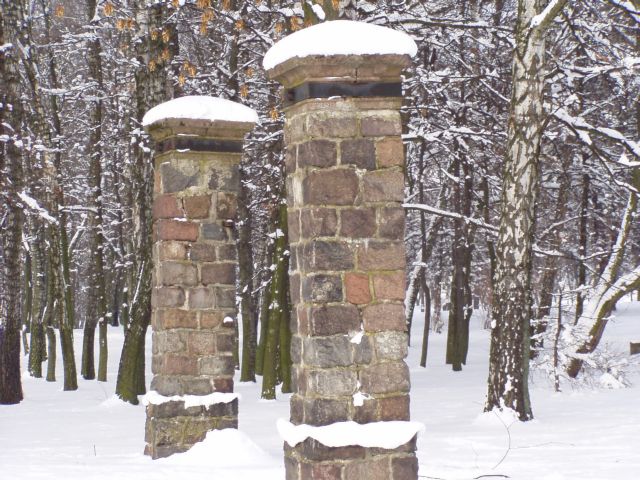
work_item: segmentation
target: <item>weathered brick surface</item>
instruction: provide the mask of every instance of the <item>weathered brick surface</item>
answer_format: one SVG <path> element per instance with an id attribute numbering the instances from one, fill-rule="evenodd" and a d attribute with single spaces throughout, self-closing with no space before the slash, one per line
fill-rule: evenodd
<path id="1" fill-rule="evenodd" d="M 336 209 L 324 208 L 318 208 L 316 209 L 303 209 L 301 212 L 301 226 L 300 239 L 308 239 L 320 236 L 331 236 L 335 235 L 337 231 L 338 217 Z"/>
<path id="2" fill-rule="evenodd" d="M 404 210 L 400 205 L 395 207 L 385 207 L 380 209 L 378 214 L 379 216 L 378 220 L 379 236 L 383 238 L 394 240 L 404 240 L 405 226 L 405 214 Z"/>
<path id="3" fill-rule="evenodd" d="M 401 125 L 398 112 L 397 118 L 393 115 L 382 116 L 374 115 L 365 117 L 361 119 L 361 132 L 363 136 L 398 136 L 402 134 Z"/>
<path id="4" fill-rule="evenodd" d="M 224 192 L 219 192 L 217 196 L 216 215 L 218 219 L 233 219 L 236 217 L 237 207 L 237 195 L 232 193 Z"/>
<path id="5" fill-rule="evenodd" d="M 376 154 L 374 142 L 371 139 L 358 138 L 342 141 L 340 145 L 341 150 L 340 161 L 342 165 L 353 165 L 360 169 L 373 170 L 376 168 Z"/>
<path id="6" fill-rule="evenodd" d="M 347 334 L 352 331 L 359 329 L 360 325 L 360 315 L 358 309 L 352 305 L 344 304 L 346 305 L 324 305 L 312 308 L 310 314 L 310 334 L 320 336 L 342 334 Z"/>
<path id="7" fill-rule="evenodd" d="M 196 196 L 186 197 L 183 200 L 184 209 L 187 217 L 193 219 L 208 218 L 211 205 L 211 197 L 208 195 L 200 195 Z"/>
<path id="8" fill-rule="evenodd" d="M 184 216 L 183 212 L 179 206 L 179 199 L 172 195 L 158 195 L 154 201 L 153 208 L 153 219 L 168 218 L 180 218 Z"/>
<path id="9" fill-rule="evenodd" d="M 216 251 L 215 247 L 209 244 L 204 244 L 199 243 L 191 245 L 190 253 L 190 259 L 195 262 L 212 262 L 216 260 Z"/>
<path id="10" fill-rule="evenodd" d="M 406 327 L 403 304 L 400 303 L 394 304 L 383 303 L 385 304 L 375 304 L 366 306 L 363 310 L 362 318 L 365 331 L 371 332 L 396 331 L 405 331 Z"/>
<path id="11" fill-rule="evenodd" d="M 341 302 L 343 297 L 342 290 L 342 282 L 339 275 L 323 274 L 318 274 L 305 277 L 302 286 L 302 300 L 313 302 Z"/>
<path id="12" fill-rule="evenodd" d="M 152 306 L 156 308 L 171 307 L 180 307 L 184 305 L 185 299 L 185 294 L 183 288 L 171 287 L 156 287 L 152 292 Z"/>
<path id="13" fill-rule="evenodd" d="M 158 256 L 160 261 L 167 260 L 186 260 L 188 252 L 188 243 L 183 242 L 169 241 L 162 241 L 157 243 L 156 247 L 158 250 Z"/>
<path id="14" fill-rule="evenodd" d="M 366 244 L 360 245 L 357 251 L 358 265 L 359 269 L 371 271 L 384 270 L 404 270 L 406 261 L 405 258 L 405 248 L 403 243 L 397 242 L 375 241 L 371 241 Z"/>
<path id="15" fill-rule="evenodd" d="M 202 237 L 204 240 L 223 241 L 227 241 L 228 239 L 226 228 L 219 223 L 203 223 L 202 226 Z"/>
<path id="16" fill-rule="evenodd" d="M 313 140 L 299 145 L 297 152 L 297 162 L 298 168 L 307 167 L 328 167 L 335 166 L 337 162 L 337 146 L 335 142 L 324 140 Z"/>
<path id="17" fill-rule="evenodd" d="M 305 338 L 303 344 L 303 360 L 305 365 L 312 367 L 330 368 L 337 367 L 345 367 L 350 366 L 353 362 L 353 355 L 349 338 L 344 335 L 327 337 L 313 337 Z"/>
<path id="18" fill-rule="evenodd" d="M 235 285 L 236 275 L 236 263 L 206 263 L 201 265 L 201 280 L 204 285 L 215 284 L 220 284 Z"/>
<path id="19" fill-rule="evenodd" d="M 384 458 L 370 460 L 361 462 L 352 462 L 345 466 L 345 476 L 351 480 L 388 480 L 390 477 L 390 458 Z"/>
<path id="20" fill-rule="evenodd" d="M 177 285 L 194 286 L 197 282 L 197 269 L 195 265 L 181 262 L 172 262 L 166 261 L 161 263 L 159 267 L 161 274 L 161 284 L 166 285 Z"/>
<path id="21" fill-rule="evenodd" d="M 404 149 L 401 138 L 394 136 L 388 137 L 376 142 L 376 158 L 378 168 L 383 168 L 395 166 L 404 166 Z"/>
<path id="22" fill-rule="evenodd" d="M 348 270 L 354 268 L 355 264 L 354 252 L 350 244 L 345 241 L 327 241 L 317 240 L 307 244 L 309 248 L 305 248 L 305 252 L 304 260 L 309 269 L 320 271 L 328 270 L 333 271 Z"/>
<path id="23" fill-rule="evenodd" d="M 373 394 L 399 393 L 408 392 L 410 387 L 409 372 L 407 365 L 403 362 L 395 362 L 376 364 L 363 368 L 360 375 L 360 380 L 363 391 Z"/>
<path id="24" fill-rule="evenodd" d="M 157 236 L 158 240 L 196 241 L 198 236 L 198 225 L 195 223 L 186 221 L 170 220 L 159 220 L 157 223 Z"/>
<path id="25" fill-rule="evenodd" d="M 410 402 L 409 395 L 402 395 L 398 396 L 382 398 L 379 400 L 380 420 L 385 421 L 402 421 L 409 420 L 410 416 Z"/>
<path id="26" fill-rule="evenodd" d="M 399 271 L 397 272 L 373 274 L 373 285 L 375 298 L 378 300 L 404 300 L 406 287 L 405 286 L 405 275 L 403 271 Z"/>
<path id="27" fill-rule="evenodd" d="M 418 459 L 413 455 L 411 456 L 406 456 L 392 459 L 392 480 L 403 480 L 417 478 L 418 474 Z"/>
<path id="28" fill-rule="evenodd" d="M 157 320 L 158 324 L 156 329 L 161 330 L 180 328 L 193 329 L 198 328 L 198 323 L 197 312 L 188 310 L 176 309 L 157 310 Z"/>
<path id="29" fill-rule="evenodd" d="M 363 181 L 364 185 L 364 200 L 368 202 L 389 202 L 393 201 L 400 202 L 404 199 L 404 176 L 401 170 L 397 169 L 385 169 L 365 174 Z"/>
<path id="30" fill-rule="evenodd" d="M 369 282 L 369 276 L 365 274 L 350 272 L 345 274 L 344 279 L 346 294 L 346 298 L 347 302 L 355 304 L 368 304 L 372 299 Z"/>
<path id="31" fill-rule="evenodd" d="M 197 287 L 188 290 L 188 305 L 190 309 L 207 309 L 214 308 L 215 304 L 215 296 L 214 292 L 211 288 L 201 287 Z"/>
<path id="32" fill-rule="evenodd" d="M 303 179 L 303 198 L 306 205 L 352 205 L 357 197 L 359 188 L 359 181 L 354 169 L 346 169 L 326 170 L 317 170 L 313 171 Z"/>
<path id="33" fill-rule="evenodd" d="M 291 261 L 290 291 L 294 309 L 292 313 L 292 381 L 295 393 L 291 399 L 291 421 L 295 424 L 325 425 L 348 419 L 361 423 L 409 419 L 409 372 L 404 360 L 407 354 L 406 329 L 403 307 L 405 283 L 404 209 L 404 149 L 401 137 L 400 98 L 375 98 L 310 99 L 286 108 L 285 132 Z M 308 439 L 295 447 L 285 446 L 285 465 L 287 480 L 331 479 L 340 480 L 417 480 L 414 442 L 393 450 L 352 446 L 330 448 Z M 292 67 L 272 74 L 288 87 L 295 86 L 307 78 L 329 77 L 397 81 L 404 61 L 392 56 L 380 56 L 377 60 L 336 56 L 332 61 L 321 57 L 291 60 Z M 368 395 L 361 405 L 353 405 L 356 391 Z"/>
<path id="34" fill-rule="evenodd" d="M 341 210 L 341 217 L 340 236 L 352 238 L 369 238 L 374 235 L 376 228 L 376 214 L 374 208 L 350 208 Z"/>
<path id="35" fill-rule="evenodd" d="M 182 191 L 190 187 L 198 186 L 199 176 L 200 176 L 198 167 L 196 163 L 190 163 L 185 164 L 181 162 L 182 164 L 178 166 L 170 163 L 164 163 L 160 166 L 160 170 L 162 189 L 164 193 L 173 193 Z"/>
<path id="36" fill-rule="evenodd" d="M 165 396 L 206 395 L 215 392 L 233 393 L 234 357 L 234 322 L 225 322 L 225 318 L 235 319 L 235 277 L 237 254 L 231 229 L 224 226 L 222 221 L 236 217 L 240 156 L 236 154 L 199 152 L 167 152 L 157 161 L 154 191 L 154 262 L 152 308 L 152 389 Z M 184 408 L 184 401 L 167 402 L 161 405 L 148 405 L 145 452 L 155 458 L 186 450 L 195 443 L 202 440 L 210 429 L 237 428 L 238 405 L 236 400 L 229 403 L 220 403 L 205 407 Z M 162 125 L 161 138 L 182 133 L 189 133 L 190 121 L 182 119 L 179 123 Z M 240 140 L 248 128 L 248 124 L 239 124 L 237 131 L 226 123 L 221 139 L 236 135 Z M 217 135 L 215 126 L 205 127 L 197 122 L 193 125 L 195 134 Z M 150 134 L 157 133 L 152 125 Z"/>
<path id="37" fill-rule="evenodd" d="M 351 137 L 356 135 L 357 131 L 357 123 L 356 118 L 350 117 L 346 117 L 338 118 L 330 112 L 319 112 L 307 116 L 307 132 L 309 136 L 314 137 L 326 138 L 339 137 Z"/>

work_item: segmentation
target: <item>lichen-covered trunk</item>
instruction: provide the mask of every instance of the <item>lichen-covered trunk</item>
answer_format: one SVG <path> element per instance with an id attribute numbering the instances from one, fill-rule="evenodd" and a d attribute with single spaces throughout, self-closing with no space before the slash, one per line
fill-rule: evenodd
<path id="1" fill-rule="evenodd" d="M 90 104 L 90 125 L 87 149 L 89 160 L 88 184 L 89 190 L 88 203 L 92 210 L 89 217 L 88 230 L 88 247 L 89 253 L 87 313 L 84 328 L 82 367 L 82 374 L 85 379 L 95 379 L 94 354 L 94 341 L 96 326 L 99 325 L 99 358 L 98 381 L 106 381 L 107 359 L 107 341 L 106 314 L 107 308 L 103 252 L 104 254 L 104 240 L 102 230 L 102 190 L 101 186 L 102 174 L 102 74 L 101 47 L 98 35 L 96 31 L 88 42 L 88 62 L 90 79 L 96 87 L 96 91 L 92 92 Z M 87 16 L 89 24 L 96 17 L 96 0 L 89 0 L 87 4 Z"/>
<path id="2" fill-rule="evenodd" d="M 116 393 L 120 398 L 133 404 L 138 404 L 137 396 L 146 392 L 144 369 L 145 359 L 145 335 L 151 320 L 152 220 L 151 214 L 153 175 L 152 163 L 149 151 L 136 146 L 133 153 L 136 162 L 133 168 L 134 205 L 135 215 L 134 221 L 136 241 L 134 267 L 134 290 L 131 295 L 130 320 L 127 327 L 119 366 Z M 150 108 L 166 100 L 166 66 L 155 63 L 162 49 L 162 36 L 150 35 L 162 29 L 165 8 L 163 4 L 148 5 L 144 0 L 138 0 L 136 7 L 136 19 L 138 27 L 136 44 L 138 48 L 137 57 L 139 65 L 135 75 L 136 83 L 136 114 L 138 122 Z"/>
<path id="3" fill-rule="evenodd" d="M 424 292 L 424 297 L 425 301 L 424 308 L 425 313 L 424 318 L 424 326 L 422 344 L 420 363 L 420 367 L 426 367 L 428 351 L 429 336 L 431 324 L 431 293 L 426 280 L 426 274 L 423 270 L 421 277 L 422 288 Z"/>
<path id="4" fill-rule="evenodd" d="M 452 243 L 452 266 L 453 270 L 451 283 L 446 358 L 447 364 L 451 364 L 454 371 L 460 371 L 466 362 L 469 340 L 469 324 L 472 311 L 472 302 L 470 288 L 471 247 L 469 227 L 462 218 L 456 218 L 454 222 L 454 237 Z M 453 200 L 456 212 L 465 217 L 469 217 L 471 213 L 471 177 L 469 169 L 465 162 L 463 173 L 464 180 L 460 179 L 460 160 L 456 157 L 453 162 L 453 175 L 458 179 L 453 188 Z"/>
<path id="5" fill-rule="evenodd" d="M 43 228 L 36 232 L 34 227 L 29 229 L 33 234 L 30 244 L 32 297 L 30 329 L 30 347 L 28 361 L 28 369 L 30 374 L 34 377 L 38 378 L 42 376 L 42 363 L 45 358 L 44 318 L 46 305 L 46 297 L 47 293 L 45 284 L 47 263 L 43 257 L 42 245 L 43 237 Z M 31 228 L 33 222 L 29 221 Z"/>
<path id="6" fill-rule="evenodd" d="M 28 356 L 30 349 L 29 350 L 28 333 L 30 331 L 32 314 L 33 300 L 32 262 L 31 254 L 27 246 L 24 250 L 24 272 L 23 289 L 22 320 L 22 338 L 23 354 Z"/>
<path id="7" fill-rule="evenodd" d="M 513 409 L 522 421 L 533 418 L 529 395 L 528 381 L 530 345 L 531 293 L 531 268 L 539 153 L 543 126 L 544 38 L 541 31 L 530 28 L 531 21 L 539 10 L 540 2 L 536 0 L 519 0 L 518 5 L 513 71 L 513 81 L 507 136 L 507 150 L 504 168 L 501 212 L 498 238 L 496 246 L 496 267 L 493 282 L 493 322 L 491 334 L 490 362 L 486 411 L 504 407 Z"/>
<path id="8" fill-rule="evenodd" d="M 255 367 L 257 339 L 255 306 L 253 300 L 253 277 L 254 273 L 252 257 L 251 236 L 251 214 L 248 208 L 248 191 L 242 183 L 238 203 L 238 216 L 243 220 L 238 229 L 238 276 L 240 291 L 240 308 L 242 323 L 242 340 L 241 363 L 240 381 L 245 382 L 250 381 L 255 382 Z"/>
<path id="9" fill-rule="evenodd" d="M 289 348 L 290 335 L 287 328 L 281 324 L 288 321 L 290 308 L 288 301 L 286 277 L 288 277 L 288 255 L 284 253 L 288 245 L 286 233 L 287 212 L 286 205 L 279 206 L 279 212 L 274 251 L 274 260 L 275 268 L 267 295 L 265 299 L 268 306 L 268 316 L 261 320 L 266 323 L 266 336 L 264 340 L 263 377 L 261 397 L 265 399 L 274 399 L 276 386 L 278 382 L 278 372 L 287 385 L 290 392 L 290 367 L 291 361 L 289 352 L 284 350 Z M 284 353 L 286 358 L 281 364 L 281 358 Z"/>

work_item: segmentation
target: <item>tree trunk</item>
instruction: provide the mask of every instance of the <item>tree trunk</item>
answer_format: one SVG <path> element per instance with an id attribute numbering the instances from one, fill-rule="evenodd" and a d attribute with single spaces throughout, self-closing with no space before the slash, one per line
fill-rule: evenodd
<path id="1" fill-rule="evenodd" d="M 94 341 L 96 326 L 99 325 L 99 358 L 98 381 L 106 381 L 107 361 L 107 308 L 104 263 L 104 247 L 102 209 L 102 190 L 101 186 L 102 176 L 102 104 L 103 86 L 100 38 L 94 28 L 93 36 L 88 42 L 88 56 L 89 76 L 91 83 L 96 85 L 95 91 L 90 92 L 92 100 L 90 104 L 90 131 L 87 148 L 89 159 L 88 183 L 89 189 L 89 205 L 93 211 L 89 215 L 88 236 L 89 260 L 88 293 L 83 341 L 82 374 L 85 379 L 95 379 L 94 354 Z M 96 14 L 96 0 L 89 0 L 86 5 L 88 22 L 92 24 Z"/>
<path id="2" fill-rule="evenodd" d="M 539 17 L 535 17 L 542 9 L 540 0 L 519 0 L 516 28 L 511 101 L 507 135 L 507 151 L 504 168 L 501 213 L 496 253 L 496 266 L 493 293 L 493 326 L 491 335 L 490 361 L 486 412 L 496 408 L 512 408 L 521 421 L 533 419 L 528 387 L 531 305 L 531 267 L 540 144 L 544 120 L 543 95 L 545 55 L 544 32 L 566 2 L 559 0 Z"/>
<path id="3" fill-rule="evenodd" d="M 137 243 L 134 254 L 135 288 L 131 298 L 130 317 L 120 360 L 116 389 L 116 393 L 120 398 L 133 404 L 138 404 L 137 396 L 146 392 L 144 367 L 145 363 L 145 335 L 151 319 L 152 225 L 151 211 L 152 199 L 152 163 L 150 151 L 146 152 L 136 144 L 134 151 L 135 164 L 133 168 L 133 177 L 135 221 L 135 236 Z M 138 47 L 137 58 L 139 66 L 136 72 L 136 115 L 139 122 L 150 108 L 166 100 L 167 95 L 165 66 L 148 62 L 144 59 L 159 59 L 162 46 L 162 36 L 150 35 L 162 29 L 165 8 L 163 4 L 148 5 L 145 0 L 138 0 L 136 4 L 136 19 L 138 27 Z"/>
<path id="4" fill-rule="evenodd" d="M 578 266 L 577 288 L 585 287 L 587 279 L 586 275 L 587 271 L 584 258 L 586 257 L 588 245 L 588 210 L 589 204 L 590 176 L 587 172 L 583 176 L 580 212 L 579 233 L 579 241 L 578 252 L 580 259 Z M 584 310 L 584 295 L 582 291 L 578 291 L 576 298 L 576 304 L 575 319 L 574 323 L 578 321 Z"/>
<path id="5" fill-rule="evenodd" d="M 252 222 L 251 213 L 248 207 L 248 192 L 242 180 L 244 176 L 241 168 L 241 180 L 240 193 L 238 201 L 238 215 L 242 222 L 238 229 L 238 255 L 239 283 L 241 302 L 240 309 L 242 324 L 242 345 L 240 382 L 257 381 L 255 376 L 256 370 L 255 366 L 257 343 L 257 334 L 255 320 L 255 306 L 253 302 L 253 278 L 254 274 L 251 241 L 251 226 Z"/>
<path id="6" fill-rule="evenodd" d="M 21 152 L 17 143 L 20 139 L 22 116 L 20 93 L 20 77 L 16 47 L 7 48 L 5 43 L 19 38 L 19 32 L 22 27 L 23 12 L 21 3 L 10 0 L 1 0 L 0 38 L 0 77 L 0 132 L 11 140 L 0 142 L 0 213 L 2 220 L 0 227 L 0 251 L 2 255 L 0 262 L 0 287 L 3 297 L 0 301 L 0 404 L 16 404 L 23 400 L 20 370 L 20 337 L 21 309 L 20 288 L 22 273 L 20 258 L 22 238 L 22 206 L 18 200 L 23 178 Z M 9 104 L 13 108 L 6 108 Z"/>
<path id="7" fill-rule="evenodd" d="M 29 348 L 28 335 L 30 331 L 33 313 L 32 309 L 33 305 L 33 283 L 32 276 L 33 274 L 31 253 L 27 247 L 23 249 L 24 251 L 24 280 L 23 285 L 24 299 L 22 309 L 22 342 L 24 355 L 28 355 L 30 350 Z"/>
<path id="8" fill-rule="evenodd" d="M 283 351 L 289 347 L 290 334 L 286 325 L 282 326 L 282 322 L 287 322 L 289 309 L 286 279 L 288 275 L 288 256 L 284 253 L 288 246 L 288 241 L 286 233 L 286 225 L 287 219 L 286 204 L 281 204 L 279 210 L 274 251 L 274 260 L 275 266 L 268 295 L 265 299 L 268 306 L 268 315 L 266 319 L 266 335 L 264 343 L 262 398 L 267 399 L 275 399 L 275 393 L 278 377 L 277 373 L 280 366 L 283 378 L 286 373 L 289 377 L 286 381 L 290 391 L 290 369 L 291 361 L 289 352 L 284 352 L 286 359 L 280 362 Z M 281 343 L 281 339 L 285 341 L 286 345 Z"/>
<path id="9" fill-rule="evenodd" d="M 428 347 L 431 319 L 431 296 L 429 288 L 427 284 L 425 271 L 423 271 L 421 278 L 422 286 L 424 293 L 425 304 L 424 309 L 425 313 L 421 355 L 420 366 L 425 367 L 427 362 Z"/>

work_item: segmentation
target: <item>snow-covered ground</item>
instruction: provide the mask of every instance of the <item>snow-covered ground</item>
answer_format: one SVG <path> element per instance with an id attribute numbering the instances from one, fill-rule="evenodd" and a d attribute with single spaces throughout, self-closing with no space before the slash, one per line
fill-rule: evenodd
<path id="1" fill-rule="evenodd" d="M 423 422 L 427 426 L 418 443 L 421 478 L 440 479 L 509 478 L 521 480 L 632 480 L 640 478 L 640 369 L 636 363 L 628 378 L 634 385 L 625 389 L 566 388 L 562 393 L 555 393 L 547 380 L 537 379 L 532 386 L 532 398 L 535 420 L 522 424 L 505 415 L 481 414 L 487 374 L 488 333 L 480 328 L 482 316 L 474 317 L 468 365 L 463 372 L 453 373 L 443 362 L 446 335 L 432 334 L 427 369 L 418 367 L 421 314 L 417 311 L 409 360 L 412 376 L 412 419 Z M 114 480 L 173 479 L 260 480 L 283 479 L 282 441 L 276 432 L 277 418 L 288 418 L 288 398 L 284 396 L 273 402 L 260 401 L 258 385 L 236 384 L 240 395 L 240 431 L 215 432 L 189 452 L 154 462 L 142 455 L 145 409 L 122 403 L 113 396 L 118 357 L 122 340 L 121 329 L 110 329 L 110 370 L 108 383 L 81 381 L 77 392 L 61 392 L 61 382 L 49 383 L 23 375 L 25 401 L 16 406 L 0 406 L 0 478 L 21 480 L 42 479 L 78 480 L 105 479 Z M 616 320 L 609 325 L 604 340 L 612 350 L 628 353 L 629 341 L 640 341 L 640 302 L 625 301 L 619 305 Z M 80 351 L 81 336 L 78 331 L 76 351 Z"/>

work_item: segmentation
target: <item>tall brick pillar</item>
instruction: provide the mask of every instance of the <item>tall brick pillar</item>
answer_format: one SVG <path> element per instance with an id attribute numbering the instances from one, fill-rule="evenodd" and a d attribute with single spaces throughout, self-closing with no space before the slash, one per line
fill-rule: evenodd
<path id="1" fill-rule="evenodd" d="M 237 258 L 233 229 L 236 214 L 239 183 L 239 169 L 244 137 L 257 119 L 253 110 L 226 100 L 208 97 L 182 97 L 160 105 L 149 111 L 143 122 L 155 142 L 155 173 L 153 215 L 154 249 L 154 284 L 152 300 L 153 354 L 151 391 L 147 394 L 146 453 L 157 458 L 184 451 L 203 439 L 209 430 L 237 427 L 238 402 L 233 390 L 234 359 L 235 289 Z"/>
<path id="2" fill-rule="evenodd" d="M 401 204 L 404 196 L 404 154 L 401 136 L 401 71 L 411 63 L 409 54 L 319 55 L 295 57 L 273 66 L 268 54 L 264 62 L 270 76 L 284 86 L 289 234 L 291 245 L 291 298 L 294 305 L 292 351 L 295 392 L 291 399 L 291 423 L 280 427 L 285 439 L 286 480 L 334 479 L 339 480 L 412 480 L 417 478 L 415 423 L 409 421 L 409 370 L 404 361 L 407 354 L 407 335 L 404 317 L 405 269 L 404 214 Z M 405 430 L 405 440 L 390 447 L 382 438 L 396 426 Z M 303 30 L 286 38 L 293 49 L 296 35 L 326 24 Z M 343 43 L 348 48 L 358 38 L 346 36 Z"/>

